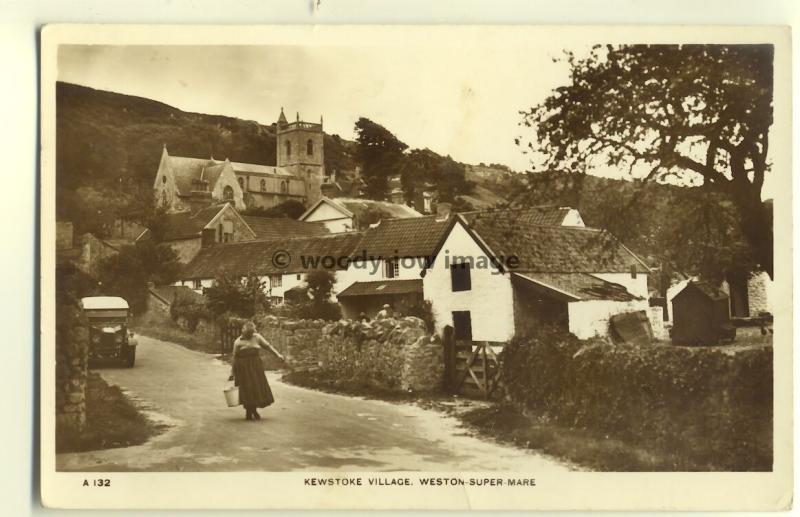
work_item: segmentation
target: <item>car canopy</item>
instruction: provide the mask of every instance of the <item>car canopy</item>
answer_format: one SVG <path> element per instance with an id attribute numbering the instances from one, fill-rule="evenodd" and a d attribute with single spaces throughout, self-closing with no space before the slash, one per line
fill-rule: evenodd
<path id="1" fill-rule="evenodd" d="M 84 310 L 128 310 L 129 306 L 126 300 L 120 297 L 106 296 L 99 296 L 95 297 L 86 297 L 81 299 L 81 305 Z"/>

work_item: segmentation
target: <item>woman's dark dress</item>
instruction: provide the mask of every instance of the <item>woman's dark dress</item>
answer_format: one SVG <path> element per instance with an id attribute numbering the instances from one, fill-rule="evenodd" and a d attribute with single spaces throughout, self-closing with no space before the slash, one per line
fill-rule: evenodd
<path id="1" fill-rule="evenodd" d="M 234 358 L 234 367 L 235 385 L 239 387 L 239 394 L 240 404 L 246 407 L 254 407 L 263 408 L 273 403 L 274 399 L 266 378 L 262 361 L 259 354 L 259 350 L 254 348 L 244 348 L 236 351 Z"/>

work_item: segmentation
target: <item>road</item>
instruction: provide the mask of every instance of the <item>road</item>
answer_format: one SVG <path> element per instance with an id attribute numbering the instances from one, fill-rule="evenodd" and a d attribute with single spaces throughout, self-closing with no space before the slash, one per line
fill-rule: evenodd
<path id="1" fill-rule="evenodd" d="M 468 435 L 455 419 L 440 412 L 402 403 L 391 403 L 325 393 L 285 384 L 272 372 L 268 376 L 277 403 L 260 411 L 263 420 L 246 421 L 241 407 L 227 408 L 222 391 L 230 368 L 214 357 L 187 349 L 177 344 L 140 336 L 136 367 L 131 369 L 107 368 L 98 371 L 106 381 L 119 386 L 153 418 L 169 424 L 169 429 L 141 446 L 57 455 L 57 469 L 67 471 L 374 471 L 501 471 L 534 473 L 571 469 L 568 465 L 538 454 Z"/>

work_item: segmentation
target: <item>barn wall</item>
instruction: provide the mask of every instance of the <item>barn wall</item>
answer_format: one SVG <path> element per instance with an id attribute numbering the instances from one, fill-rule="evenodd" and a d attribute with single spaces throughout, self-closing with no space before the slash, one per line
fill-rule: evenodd
<path id="1" fill-rule="evenodd" d="M 651 314 L 647 300 L 637 300 L 629 302 L 624 302 L 600 300 L 589 300 L 568 303 L 569 325 L 569 331 L 582 340 L 597 336 L 603 337 L 608 335 L 609 320 L 611 316 L 622 313 L 643 310 L 649 315 Z"/>

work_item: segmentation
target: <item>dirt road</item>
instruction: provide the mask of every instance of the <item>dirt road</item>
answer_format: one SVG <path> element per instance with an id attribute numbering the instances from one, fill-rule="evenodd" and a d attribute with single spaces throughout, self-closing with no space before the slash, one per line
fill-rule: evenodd
<path id="1" fill-rule="evenodd" d="M 226 408 L 222 391 L 230 368 L 211 356 L 189 350 L 176 344 L 140 336 L 136 367 L 129 369 L 106 368 L 98 371 L 108 382 L 118 385 L 147 408 L 151 415 L 168 423 L 171 428 L 143 445 L 95 452 L 62 454 L 57 457 L 58 470 L 137 471 L 386 471 L 406 470 L 427 471 L 475 471 L 498 470 L 534 473 L 557 470 L 568 470 L 567 466 L 547 457 L 466 435 L 456 420 L 441 413 L 407 404 L 399 404 L 328 394 L 284 384 L 276 373 L 268 375 L 277 403 L 261 411 L 262 421 L 245 421 L 242 408 Z"/>

